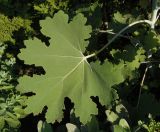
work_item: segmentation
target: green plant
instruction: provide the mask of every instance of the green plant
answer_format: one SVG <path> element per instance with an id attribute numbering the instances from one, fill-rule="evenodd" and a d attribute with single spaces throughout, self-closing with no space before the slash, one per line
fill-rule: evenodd
<path id="1" fill-rule="evenodd" d="M 13 131 L 17 131 L 17 129 L 20 125 L 21 124 L 19 120 L 19 118 L 24 118 L 25 116 L 25 114 L 23 108 L 25 106 L 25 102 L 24 104 L 26 98 L 25 96 L 21 96 L 20 93 L 19 93 L 15 91 L 14 80 L 16 80 L 12 74 L 12 68 L 15 63 L 15 58 L 10 54 L 5 52 L 5 51 L 7 47 L 5 44 L 1 43 L 0 46 L 0 59 L 1 57 L 0 67 L 1 71 L 0 72 L 0 131 L 8 131 L 12 130 Z"/>
<path id="2" fill-rule="evenodd" d="M 94 62 L 88 63 L 88 60 L 98 55 L 102 52 L 108 47 L 119 37 L 126 31 L 136 25 L 143 24 L 147 24 L 153 29 L 155 28 L 155 24 L 157 20 L 157 12 L 155 18 L 155 10 L 158 10 L 156 0 L 153 4 L 153 12 L 151 20 L 138 20 L 129 24 L 121 30 L 113 37 L 99 50 L 94 53 L 85 56 L 84 54 L 89 42 L 85 40 L 90 38 L 91 28 L 90 26 L 85 26 L 86 20 L 82 14 L 77 14 L 68 24 L 68 16 L 61 11 L 56 14 L 53 19 L 47 18 L 39 23 L 42 28 L 41 32 L 51 38 L 49 47 L 45 47 L 38 39 L 29 40 L 25 41 L 27 49 L 22 49 L 19 57 L 24 60 L 26 64 L 34 64 L 37 66 L 42 66 L 45 71 L 45 75 L 38 76 L 33 74 L 33 77 L 24 76 L 18 80 L 19 82 L 18 88 L 22 93 L 31 92 L 36 94 L 28 99 L 27 104 L 26 112 L 29 113 L 33 112 L 34 114 L 38 114 L 43 108 L 46 105 L 48 108 L 46 115 L 47 122 L 53 122 L 62 118 L 63 101 L 65 97 L 69 97 L 74 103 L 75 112 L 76 116 L 80 117 L 80 121 L 84 123 L 88 122 L 91 118 L 90 114 L 97 114 L 95 104 L 91 101 L 90 96 L 98 96 L 100 101 L 103 105 L 110 106 L 112 101 L 116 100 L 117 96 L 114 89 L 112 87 L 121 83 L 131 75 L 135 71 L 139 68 L 140 64 L 144 61 L 148 61 L 149 55 L 146 55 L 150 52 L 155 53 L 159 44 L 159 37 L 155 38 L 155 34 L 152 41 L 149 37 L 156 33 L 152 30 L 148 32 L 148 37 L 143 38 L 143 45 L 140 45 L 135 49 L 131 46 L 126 47 L 127 51 L 132 50 L 134 59 L 132 62 L 127 62 L 127 58 L 124 56 L 126 51 L 123 52 L 119 51 L 112 51 L 112 55 L 116 60 L 116 53 L 120 52 L 117 58 L 121 61 L 117 64 L 112 64 L 107 58 L 102 65 L 98 61 Z M 115 15 L 115 19 L 116 19 L 121 23 L 127 23 L 128 15 L 124 19 L 120 13 Z M 35 109 L 34 105 L 37 101 L 41 100 Z M 140 35 L 136 35 L 136 37 L 132 39 L 133 44 L 136 39 Z M 141 83 L 141 88 L 143 85 L 145 76 L 144 76 Z M 138 108 L 139 104 L 140 98 L 139 98 L 137 106 Z M 138 96 L 141 97 L 141 90 Z M 152 43 L 148 43 L 148 38 Z M 120 129 L 117 125 L 115 129 Z M 131 53 L 128 53 L 129 57 L 131 56 Z M 148 68 L 147 66 L 145 74 L 146 74 Z M 153 44 L 155 39 L 155 45 Z M 136 77 L 134 76 L 130 80 Z M 49 102 L 52 100 L 53 103 Z M 88 107 L 86 110 L 86 105 Z"/>
<path id="3" fill-rule="evenodd" d="M 6 16 L 5 15 L 0 13 L 0 19 L 1 19 L 0 23 L 1 27 L 0 32 L 0 41 L 3 42 L 10 42 L 15 43 L 15 39 L 13 37 L 13 32 L 17 31 L 21 28 L 24 28 L 26 32 L 30 32 L 32 30 L 30 26 L 31 23 L 32 22 L 26 19 L 22 19 L 21 17 L 15 17 L 11 19 L 10 19 Z"/>
<path id="4" fill-rule="evenodd" d="M 0 41 L 4 42 L 0 47 L 1 69 L 0 74 L 1 102 L 0 109 L 1 113 L 0 124 L 2 131 L 16 131 L 20 125 L 19 119 L 30 113 L 38 115 L 46 105 L 47 111 L 45 115 L 46 121 L 41 119 L 37 125 L 38 131 L 52 131 L 52 123 L 61 122 L 53 131 L 60 131 L 64 130 L 71 131 L 116 131 L 114 132 L 123 131 L 127 132 L 132 131 L 142 131 L 146 128 L 147 131 L 156 131 L 151 128 L 159 129 L 155 121 L 148 121 L 147 116 L 150 112 L 155 120 L 159 114 L 159 100 L 158 89 L 160 85 L 159 66 L 160 52 L 159 48 L 160 42 L 158 13 L 159 9 L 159 0 L 148 1 L 142 0 L 126 0 L 122 1 L 112 0 L 81 0 L 77 1 L 67 0 L 50 0 L 42 1 L 38 0 L 34 1 L 20 1 L 4 0 L 0 2 L 1 19 L 0 24 L 4 26 L 0 30 Z M 67 111 L 68 107 L 72 107 L 67 105 L 65 96 L 70 98 L 74 105 L 69 112 L 69 118 L 66 122 L 65 115 L 62 111 Z M 23 47 L 23 40 L 28 39 L 24 41 L 26 49 L 20 49 L 19 59 L 17 59 L 18 49 Z M 26 100 L 28 93 L 34 94 Z M 16 89 L 15 88 L 17 78 L 19 83 Z M 138 124 L 140 120 L 144 123 Z M 152 122 L 147 126 L 148 122 Z"/>
<path id="5" fill-rule="evenodd" d="M 48 107 L 48 112 L 46 113 L 46 117 L 48 122 L 52 122 L 62 117 L 62 113 L 64 98 L 67 97 L 71 98 L 75 105 L 75 110 L 76 116 L 80 116 L 81 121 L 85 123 L 91 119 L 90 114 L 97 114 L 96 110 L 96 106 L 89 97 L 94 96 L 98 96 L 102 104 L 108 105 L 114 99 L 115 93 L 110 87 L 121 82 L 124 80 L 123 75 L 121 75 L 122 70 L 124 67 L 123 63 L 116 66 L 107 61 L 101 66 L 100 66 L 99 62 L 89 64 L 86 60 L 93 55 L 84 56 L 83 53 L 88 42 L 84 40 L 90 37 L 91 30 L 91 26 L 85 26 L 86 20 L 82 14 L 75 16 L 72 21 L 68 24 L 68 16 L 61 11 L 60 11 L 55 15 L 54 19 L 47 18 L 47 19 L 41 22 L 42 28 L 43 26 L 42 32 L 55 39 L 50 40 L 51 44 L 50 44 L 49 48 L 44 45 L 42 45 L 40 41 L 36 39 L 26 41 L 27 50 L 21 51 L 22 53 L 18 56 L 26 61 L 24 62 L 30 64 L 35 64 L 38 66 L 43 66 L 46 73 L 45 76 L 38 76 L 34 75 L 33 78 L 27 77 L 27 76 L 19 79 L 19 90 L 23 92 L 22 89 L 26 92 L 29 91 L 33 91 L 34 87 L 36 88 L 35 90 L 36 96 L 31 97 L 28 101 L 27 111 L 30 112 L 31 110 L 35 113 L 40 112 L 45 105 Z M 39 99 L 40 97 L 44 102 L 35 108 L 34 105 Z M 58 102 L 54 104 L 50 104 L 50 100 Z M 108 77 L 106 80 L 105 78 L 111 74 L 112 74 L 112 78 Z M 42 61 L 37 60 L 41 56 Z M 50 25 L 53 28 L 50 31 Z M 50 89 L 48 92 L 44 89 Z M 84 108 L 89 105 L 88 109 Z M 53 116 L 52 112 L 56 113 Z M 30 86 L 25 84 L 32 84 Z M 54 33 L 51 33 L 53 29 Z M 100 72 L 104 71 L 102 74 Z M 105 71 L 104 70 L 107 67 Z"/>
<path id="6" fill-rule="evenodd" d="M 160 129 L 160 123 L 155 121 L 156 120 L 151 120 L 151 121 L 148 127 L 148 131 L 151 132 L 158 132 Z"/>

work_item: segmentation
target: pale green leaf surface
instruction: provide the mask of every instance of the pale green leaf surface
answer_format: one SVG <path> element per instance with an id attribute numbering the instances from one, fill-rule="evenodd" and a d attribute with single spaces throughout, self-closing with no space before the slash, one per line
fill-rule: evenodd
<path id="1" fill-rule="evenodd" d="M 142 47 L 136 48 L 131 45 L 129 45 L 124 48 L 126 49 L 121 52 L 120 50 L 114 50 L 114 49 L 110 52 L 111 54 L 115 59 L 117 62 L 117 60 L 120 61 L 120 62 L 125 64 L 125 68 L 123 69 L 123 73 L 126 78 L 128 78 L 128 76 L 131 80 L 134 76 L 134 71 L 139 68 L 140 64 L 145 61 L 146 57 L 145 55 L 145 51 Z"/>
<path id="2" fill-rule="evenodd" d="M 143 48 L 139 48 L 136 53 L 134 60 L 131 62 L 126 62 L 128 70 L 133 71 L 137 68 L 138 69 L 141 63 L 141 62 L 145 61 L 146 57 L 145 54 L 144 56 L 145 50 Z"/>
<path id="3" fill-rule="evenodd" d="M 115 112 L 108 110 L 106 111 L 107 119 L 107 120 L 113 123 L 119 118 L 117 114 Z"/>
<path id="4" fill-rule="evenodd" d="M 80 131 L 76 125 L 69 123 L 66 124 L 67 132 L 80 132 Z"/>
<path id="5" fill-rule="evenodd" d="M 129 130 L 130 128 L 128 123 L 125 119 L 121 118 L 123 119 L 120 119 L 119 124 L 121 126 L 124 128 Z"/>
<path id="6" fill-rule="evenodd" d="M 91 26 L 85 26 L 86 20 L 82 14 L 75 16 L 72 21 L 68 24 L 68 16 L 61 11 L 59 11 L 54 17 L 53 19 L 49 18 L 41 22 L 42 32 L 51 38 L 50 41 L 50 46 L 48 47 L 41 43 L 41 41 L 37 39 L 25 41 L 26 49 L 22 49 L 19 58 L 25 60 L 25 64 L 34 64 L 37 66 L 42 66 L 46 72 L 46 74 L 41 76 L 35 75 L 32 78 L 28 76 L 21 77 L 19 80 L 19 84 L 17 89 L 23 93 L 28 92 L 33 92 L 37 94 L 29 98 L 27 104 L 26 113 L 32 113 L 37 114 L 42 111 L 43 107 L 47 105 L 48 109 L 46 116 L 47 122 L 52 122 L 56 120 L 61 119 L 63 114 L 62 110 L 64 107 L 63 103 L 65 97 L 69 97 L 73 101 L 75 105 L 75 112 L 76 116 L 79 116 L 81 121 L 85 123 L 91 119 L 90 114 L 97 114 L 96 104 L 94 104 L 90 98 L 92 96 L 99 96 L 100 103 L 107 105 L 111 102 L 113 98 L 113 94 L 111 88 L 112 85 L 122 82 L 124 79 L 121 73 L 121 67 L 115 66 L 119 68 L 115 68 L 112 64 L 107 61 L 101 66 L 99 66 L 99 63 L 95 63 L 89 64 L 83 54 L 88 43 L 87 39 L 90 37 L 91 30 Z M 101 74 L 102 70 L 104 72 Z"/>
<path id="7" fill-rule="evenodd" d="M 122 127 L 118 125 L 114 125 L 114 131 L 112 132 L 130 132 L 128 131 Z"/>

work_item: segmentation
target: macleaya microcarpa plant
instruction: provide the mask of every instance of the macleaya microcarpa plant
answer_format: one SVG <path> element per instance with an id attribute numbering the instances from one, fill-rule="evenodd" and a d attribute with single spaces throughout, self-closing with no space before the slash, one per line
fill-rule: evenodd
<path id="1" fill-rule="evenodd" d="M 92 55 L 84 56 L 83 54 L 88 44 L 87 38 L 88 40 L 92 31 L 91 26 L 86 26 L 86 18 L 81 14 L 77 14 L 68 24 L 68 15 L 61 11 L 57 12 L 52 20 L 50 17 L 45 20 L 41 21 L 42 32 L 51 38 L 49 48 L 44 44 L 42 44 L 40 40 L 36 39 L 30 40 L 25 41 L 26 49 L 22 49 L 19 58 L 25 60 L 25 64 L 36 64 L 36 66 L 43 66 L 45 71 L 45 75 L 37 76 L 39 75 L 33 75 L 33 77 L 25 76 L 19 79 L 19 83 L 18 88 L 21 92 L 33 92 L 37 94 L 29 98 L 27 104 L 26 112 L 31 113 L 38 114 L 43 108 L 46 105 L 48 108 L 46 115 L 47 122 L 52 122 L 61 119 L 63 114 L 61 110 L 64 108 L 63 102 L 65 97 L 69 97 L 75 104 L 74 107 L 76 116 L 79 116 L 81 121 L 86 124 L 91 118 L 90 114 L 97 114 L 96 104 L 92 102 L 91 96 L 98 96 L 101 103 L 105 105 L 109 105 L 114 99 L 116 95 L 115 91 L 111 87 L 124 81 L 124 78 L 122 74 L 123 64 L 115 65 L 115 66 L 107 60 L 105 62 L 102 66 L 100 62 L 88 63 L 87 59 L 93 56 Z M 35 103 L 37 104 L 35 108 Z"/>

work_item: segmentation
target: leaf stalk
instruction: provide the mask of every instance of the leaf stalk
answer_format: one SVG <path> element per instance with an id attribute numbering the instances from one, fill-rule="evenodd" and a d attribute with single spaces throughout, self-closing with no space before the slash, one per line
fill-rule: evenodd
<path id="1" fill-rule="evenodd" d="M 120 36 L 122 36 L 122 32 L 123 33 L 127 30 L 133 26 L 143 23 L 149 24 L 153 30 L 155 28 L 155 24 L 157 20 L 157 19 L 159 16 L 157 15 L 159 10 L 160 10 L 160 7 L 158 7 L 158 0 L 153 0 L 152 5 L 152 16 L 151 20 L 140 20 L 132 23 L 125 27 L 116 34 L 110 41 L 99 50 L 96 52 L 90 55 L 86 56 L 86 60 L 88 58 L 90 58 L 97 55 L 105 49 L 113 42 Z"/>
<path id="2" fill-rule="evenodd" d="M 147 66 L 144 73 L 142 80 L 140 84 L 140 86 L 138 98 L 137 104 L 136 108 L 138 109 L 140 101 L 141 94 L 142 92 L 142 88 L 144 85 L 145 78 L 148 70 L 150 68 Z"/>
<path id="3" fill-rule="evenodd" d="M 154 29 L 155 28 L 155 24 L 157 20 L 157 15 L 160 8 L 159 6 L 158 8 L 158 0 L 153 0 L 152 3 L 152 15 L 151 22 L 152 20 L 151 28 Z"/>
<path id="4" fill-rule="evenodd" d="M 128 29 L 131 28 L 131 27 L 141 23 L 146 23 L 150 25 L 151 27 L 152 25 L 152 21 L 148 20 L 140 20 L 135 22 L 134 22 L 125 27 L 116 34 L 111 40 L 98 51 L 90 55 L 89 55 L 85 57 L 90 58 L 97 55 L 105 49 L 113 42 L 116 40 L 114 39 L 116 39 L 120 36 L 122 36 L 120 35 Z"/>

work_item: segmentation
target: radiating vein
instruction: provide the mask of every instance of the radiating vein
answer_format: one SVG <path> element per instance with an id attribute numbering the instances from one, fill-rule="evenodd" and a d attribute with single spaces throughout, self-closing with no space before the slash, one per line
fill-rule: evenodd
<path id="1" fill-rule="evenodd" d="M 63 77 L 63 80 L 66 78 L 75 71 L 80 64 L 85 60 L 85 57 L 83 57 L 83 58 L 74 68 Z"/>
<path id="2" fill-rule="evenodd" d="M 57 55 L 44 55 L 47 56 L 51 56 L 52 58 L 52 56 L 56 57 L 65 58 L 77 58 L 75 59 L 80 58 L 84 58 L 82 57 L 69 56 Z"/>

